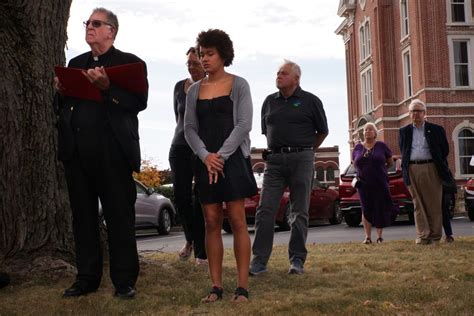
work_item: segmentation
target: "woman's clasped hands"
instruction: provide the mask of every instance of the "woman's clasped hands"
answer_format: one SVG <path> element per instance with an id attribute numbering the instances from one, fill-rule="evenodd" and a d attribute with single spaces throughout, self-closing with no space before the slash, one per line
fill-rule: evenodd
<path id="1" fill-rule="evenodd" d="M 204 162 L 207 168 L 208 172 L 209 180 L 209 184 L 217 183 L 218 179 L 219 179 L 219 175 L 223 178 L 225 178 L 224 171 L 224 161 L 220 155 L 221 154 L 215 153 L 209 153 L 206 158 Z"/>

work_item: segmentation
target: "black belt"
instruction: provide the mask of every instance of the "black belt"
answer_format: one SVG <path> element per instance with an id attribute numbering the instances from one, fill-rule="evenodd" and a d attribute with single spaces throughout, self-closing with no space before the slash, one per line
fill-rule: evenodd
<path id="1" fill-rule="evenodd" d="M 270 153 L 292 153 L 306 151 L 313 151 L 313 147 L 294 147 L 288 146 L 286 147 L 274 147 L 269 149 Z"/>
<path id="2" fill-rule="evenodd" d="M 432 163 L 433 161 L 433 159 L 429 159 L 425 160 L 421 160 L 409 161 L 409 164 L 421 164 Z"/>

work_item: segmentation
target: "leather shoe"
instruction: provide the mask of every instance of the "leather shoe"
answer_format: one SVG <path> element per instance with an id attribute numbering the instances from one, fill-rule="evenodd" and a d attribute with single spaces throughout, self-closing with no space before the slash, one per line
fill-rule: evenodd
<path id="1" fill-rule="evenodd" d="M 89 286 L 86 281 L 78 280 L 72 284 L 72 286 L 65 290 L 63 294 L 63 297 L 75 297 L 85 295 L 89 293 L 94 292 L 98 289 L 97 288 Z"/>
<path id="2" fill-rule="evenodd" d="M 116 289 L 115 292 L 114 296 L 123 299 L 131 299 L 135 297 L 136 291 L 133 287 L 129 286 L 125 286 L 127 287 L 121 287 Z"/>

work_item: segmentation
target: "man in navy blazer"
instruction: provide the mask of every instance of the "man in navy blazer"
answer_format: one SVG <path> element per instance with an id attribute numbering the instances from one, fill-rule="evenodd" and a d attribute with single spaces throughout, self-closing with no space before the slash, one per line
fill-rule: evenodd
<path id="1" fill-rule="evenodd" d="M 133 171 L 139 172 L 141 159 L 140 154 L 137 114 L 147 107 L 147 93 L 134 93 L 116 86 L 110 82 L 104 67 L 140 62 L 146 67 L 145 63 L 135 55 L 119 51 L 113 45 L 118 29 L 118 20 L 115 14 L 105 8 L 97 8 L 85 23 L 86 41 L 92 50 L 70 60 L 68 67 L 84 69 L 83 74 L 93 85 L 99 89 L 103 100 L 99 102 L 73 97 L 66 97 L 60 82 L 55 78 L 57 93 L 54 104 L 58 115 L 58 158 L 64 163 L 73 218 L 73 230 L 76 248 L 76 258 L 77 274 L 75 283 L 63 293 L 64 298 L 84 295 L 97 290 L 101 281 L 103 264 L 98 217 L 98 203 L 100 199 L 107 227 L 110 264 L 110 275 L 115 288 L 115 296 L 122 298 L 133 298 L 135 294 L 135 284 L 138 276 L 139 266 L 135 234 L 135 212 L 136 188 L 132 175 Z"/>
<path id="2" fill-rule="evenodd" d="M 442 233 L 442 191 L 443 183 L 449 183 L 453 180 L 448 167 L 447 158 L 449 147 L 443 127 L 426 121 L 426 106 L 420 99 L 414 99 L 409 106 L 409 112 L 413 123 L 399 129 L 399 145 L 402 157 L 402 170 L 403 178 L 413 198 L 415 213 L 415 224 L 417 233 L 416 244 L 429 244 L 440 240 Z"/>

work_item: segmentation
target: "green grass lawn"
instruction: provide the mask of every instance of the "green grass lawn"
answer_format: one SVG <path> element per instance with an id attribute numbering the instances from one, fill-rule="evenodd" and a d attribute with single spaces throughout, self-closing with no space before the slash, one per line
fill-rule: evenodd
<path id="1" fill-rule="evenodd" d="M 413 240 L 405 241 L 388 241 L 381 245 L 363 245 L 358 243 L 310 245 L 304 275 L 288 275 L 287 247 L 274 247 L 268 273 L 250 279 L 250 302 L 237 304 L 230 301 L 235 285 L 235 266 L 232 249 L 226 250 L 224 262 L 224 300 L 211 304 L 201 304 L 200 299 L 206 295 L 211 285 L 206 268 L 195 266 L 192 261 L 184 262 L 178 261 L 176 254 L 152 253 L 143 254 L 140 275 L 137 285 L 137 298 L 129 301 L 119 300 L 113 297 L 113 287 L 106 271 L 101 287 L 98 292 L 83 297 L 72 299 L 61 299 L 61 292 L 73 282 L 73 276 L 56 281 L 31 275 L 31 279 L 22 283 L 15 282 L 10 286 L 0 291 L 0 315 L 155 315 L 197 315 L 201 314 L 248 315 L 259 315 L 288 314 L 292 315 L 337 314 L 355 315 L 415 314 L 472 315 L 474 311 L 474 237 L 460 237 L 452 244 L 443 243 L 426 246 L 415 245 Z"/>

